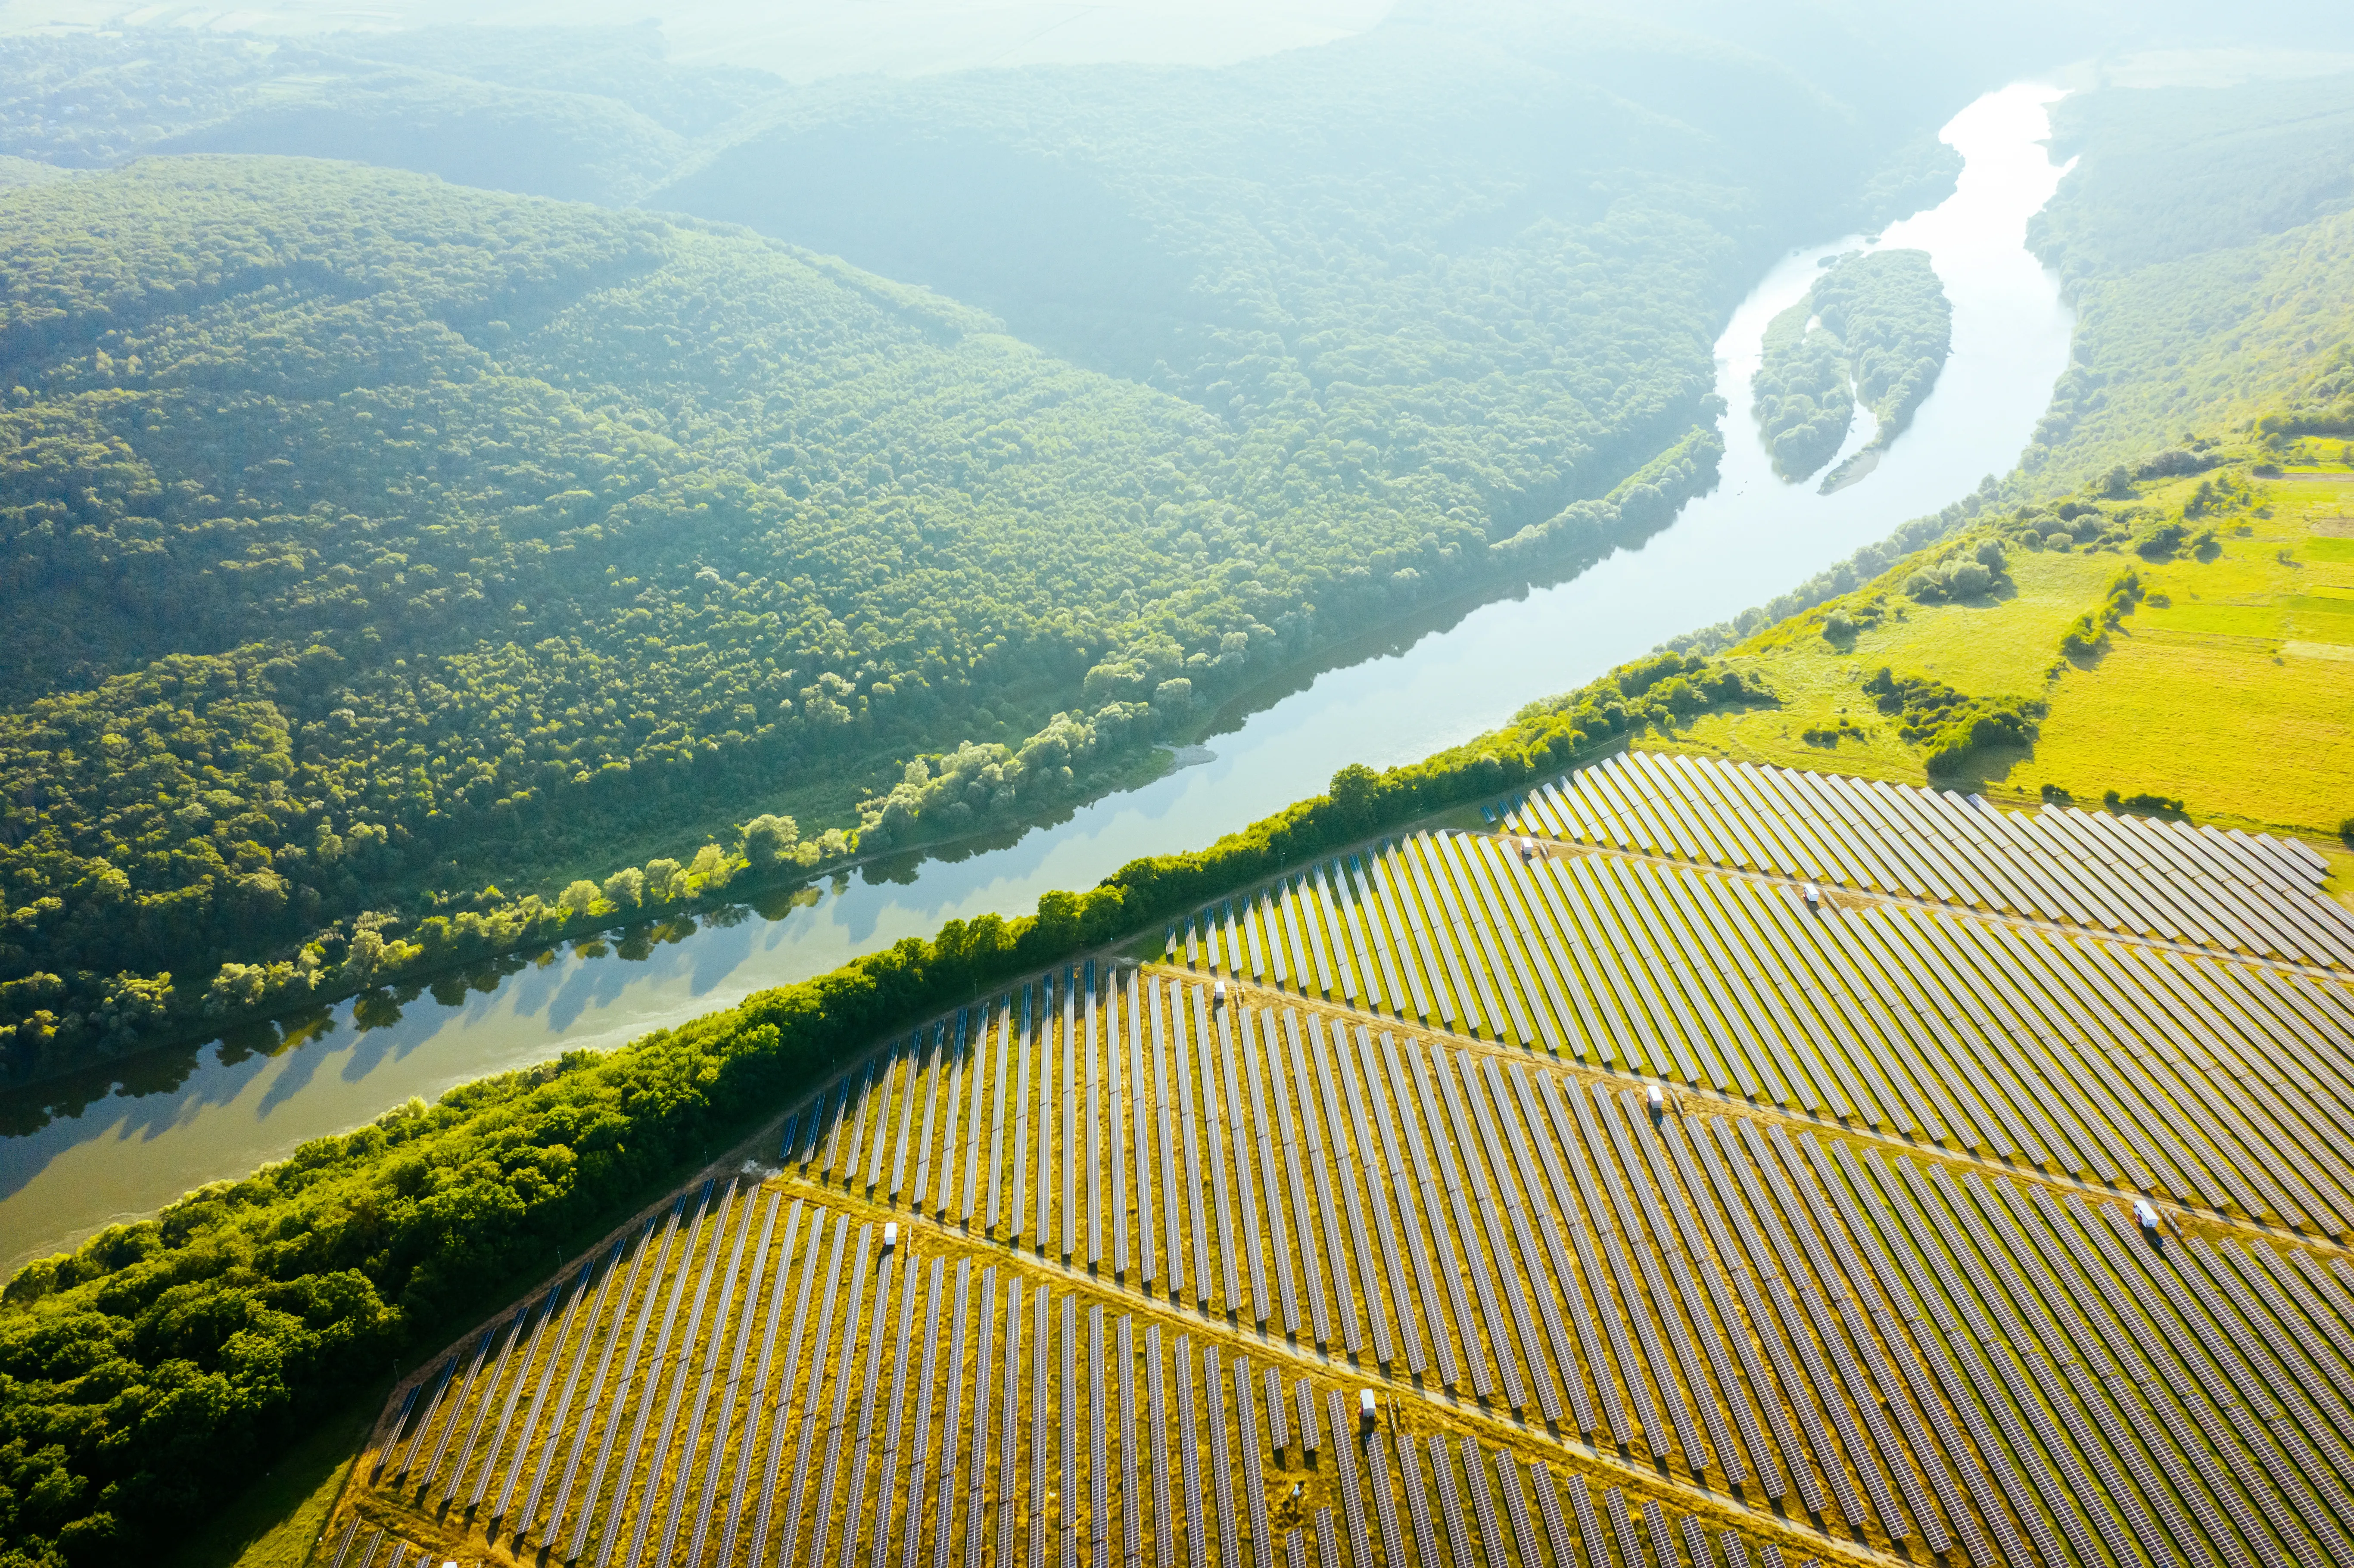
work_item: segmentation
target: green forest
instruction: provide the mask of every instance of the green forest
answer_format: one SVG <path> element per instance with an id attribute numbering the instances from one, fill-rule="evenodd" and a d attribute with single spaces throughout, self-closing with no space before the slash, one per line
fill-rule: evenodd
<path id="1" fill-rule="evenodd" d="M 1837 488 L 1901 435 L 1935 385 L 1950 348 L 1952 308 L 1925 251 L 1902 249 L 1851 254 L 1836 259 L 1801 300 L 1776 316 L 1765 333 L 1760 367 L 1752 380 L 1757 417 L 1778 475 L 1793 482 L 1809 478 L 1831 461 L 1846 439 L 1859 400 L 1877 421 L 1872 440 L 1824 482 L 1825 492 Z"/>
<path id="2" fill-rule="evenodd" d="M 207 1023 L 381 978 L 383 959 L 436 944 L 423 919 L 473 920 L 469 945 L 543 935 L 574 916 L 628 914 L 635 897 L 557 913 L 561 890 L 621 872 L 617 844 L 683 863 L 715 837 L 739 864 L 738 824 L 780 809 L 811 821 L 803 862 L 908 837 L 1012 819 L 1324 641 L 1467 588 L 1585 561 L 1667 521 L 1678 499 L 1712 482 L 1714 438 L 1684 440 L 1567 507 L 1492 539 L 1477 465 L 1382 467 L 1331 442 L 1240 431 L 1179 398 L 1046 357 L 969 308 L 740 231 L 463 190 L 413 176 L 297 161 L 183 159 L 27 188 L 6 196 L 5 408 L 0 409 L 0 570 L 13 659 L 1 677 L 1 1017 L 20 1069 L 67 1065 L 178 1020 Z"/>
<path id="3" fill-rule="evenodd" d="M 1332 642 L 1439 601 L 1571 572 L 1659 526 L 1715 476 L 1711 341 L 1762 259 L 1797 235 L 1934 200 L 1952 166 L 1757 55 L 1616 18 L 1573 27 L 1533 11 L 1439 35 L 1410 26 L 1213 72 L 1028 71 L 789 91 L 758 73 L 670 69 L 641 29 L 535 51 L 532 34 L 302 42 L 0 39 L 0 153 L 86 172 L 0 193 L 0 630 L 22 654 L 0 670 L 0 1053 L 16 1074 L 41 1074 L 725 886 L 1023 818 L 1099 789 L 1239 691 Z M 642 207 L 569 206 L 380 169 L 238 155 L 265 148 L 357 153 L 481 184 Z"/>
<path id="4" fill-rule="evenodd" d="M 2346 173 L 2354 157 L 2354 76 L 2339 75 L 2212 87 L 2115 88 L 2070 96 L 2054 106 L 2054 154 L 2077 160 L 2052 203 L 2030 224 L 2030 246 L 2061 274 L 2081 317 L 2072 362 L 2022 461 L 2023 478 L 2038 492 L 2062 493 L 2179 440 L 2185 431 L 2237 429 L 2274 409 L 2305 385 L 2317 362 L 2354 333 L 2354 189 Z"/>

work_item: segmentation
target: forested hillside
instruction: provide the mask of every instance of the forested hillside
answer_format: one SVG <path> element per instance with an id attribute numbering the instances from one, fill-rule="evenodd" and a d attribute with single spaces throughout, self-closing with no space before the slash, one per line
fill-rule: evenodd
<path id="1" fill-rule="evenodd" d="M 368 35 L 309 34 L 278 41 L 168 28 L 0 36 L 0 153 L 74 170 L 101 168 L 158 153 L 266 153 L 348 158 L 505 190 L 620 205 L 671 174 L 695 140 L 785 89 L 777 77 L 749 69 L 670 65 L 660 31 L 652 26 L 612 28 L 473 28 Z"/>
<path id="2" fill-rule="evenodd" d="M 5 195 L 0 351 L 0 629 L 23 653 L 0 670 L 7 938 L 0 946 L 0 1023 L 19 1068 L 50 1069 L 163 1029 L 283 1007 L 439 959 L 712 891 L 732 873 L 1003 822 L 1086 788 L 1231 692 L 1328 641 L 1446 596 L 1580 567 L 1713 482 L 1710 342 L 1764 256 L 1855 213 L 1859 188 L 1901 202 L 1941 174 L 1791 73 L 1755 56 L 1630 23 L 1532 14 L 1479 30 L 1402 23 L 1345 44 L 1214 71 L 1035 71 L 781 91 L 757 73 L 672 70 L 646 33 L 302 41 L 43 39 L 8 42 L 0 150 L 82 170 L 189 147 L 351 151 L 472 181 L 743 217 L 787 240 L 313 164 L 157 158 Z"/>
<path id="3" fill-rule="evenodd" d="M 1607 485 L 1688 423 L 1712 382 L 1711 346 L 1723 312 L 1779 248 L 1843 222 L 1881 151 L 1872 128 L 1789 71 L 1691 36 L 1604 17 L 1503 11 L 1485 25 L 1435 26 L 1405 16 L 1346 42 L 1210 72 L 1110 68 L 838 84 L 780 105 L 769 130 L 741 137 L 645 199 L 757 227 L 992 311 L 1017 334 L 1076 362 L 1172 391 L 1235 429 L 1254 461 L 1321 449 L 1326 462 L 1384 482 L 1444 475 L 1447 508 L 1500 539 Z"/>
<path id="4" fill-rule="evenodd" d="M 751 237 L 313 163 L 160 160 L 6 196 L 0 435 L 0 631 L 15 652 L 0 679 L 7 940 L 0 954 L 0 1014 L 22 1064 L 69 1061 L 170 1015 L 221 1018 L 371 980 L 416 916 L 456 898 L 475 943 L 544 931 L 568 881 L 690 860 L 705 837 L 779 808 L 842 823 L 872 790 L 865 840 L 1007 818 L 1028 798 L 1050 800 L 1253 673 L 1441 593 L 1592 555 L 1659 523 L 1713 471 L 1712 443 L 1682 442 L 1635 482 L 1493 549 L 1455 470 L 1377 476 L 1320 446 L 1269 453 L 1185 401 L 1045 358 L 968 308 Z M 566 917 L 684 895 L 690 885 L 665 873 L 575 900 Z M 956 753 L 901 789 L 904 758 Z M 796 850 L 791 824 L 749 854 Z M 801 857 L 846 853 L 840 832 Z"/>
<path id="5" fill-rule="evenodd" d="M 2216 88 L 2111 89 L 2074 95 L 2054 106 L 2055 153 L 2080 160 L 2049 207 L 2031 225 L 2031 243 L 2062 275 L 2081 313 L 2075 356 L 2023 465 L 2035 486 L 2063 491 L 2179 438 L 2182 431 L 2239 428 L 2292 394 L 2321 356 L 2354 330 L 2354 77 L 2339 76 Z"/>

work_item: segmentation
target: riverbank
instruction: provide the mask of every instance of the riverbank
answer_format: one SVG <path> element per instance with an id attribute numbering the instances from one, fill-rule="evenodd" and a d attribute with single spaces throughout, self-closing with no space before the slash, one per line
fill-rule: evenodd
<path id="1" fill-rule="evenodd" d="M 1765 323 L 1808 286 L 1818 256 L 1861 243 L 1844 236 L 1777 262 L 1737 310 L 1716 347 L 1727 447 L 1715 491 L 1684 506 L 1669 527 L 1564 582 L 1487 599 L 1436 624 L 1373 637 L 1349 663 L 1270 673 L 1264 706 L 1206 716 L 1209 759 L 1058 812 L 1005 842 L 963 839 L 924 854 L 885 855 L 735 918 L 616 938 L 592 953 L 563 948 L 527 962 L 511 958 L 446 979 L 390 1015 L 362 1018 L 347 1000 L 295 1034 L 227 1041 L 156 1059 L 154 1078 L 65 1098 L 0 1141 L 0 1258 L 24 1258 L 143 1213 L 207 1181 L 237 1177 L 308 1140 L 365 1123 L 387 1107 L 583 1047 L 610 1047 L 960 920 L 1026 909 L 1049 889 L 1091 886 L 1135 858 L 1197 847 L 1320 791 L 1342 763 L 1390 766 L 1436 754 L 1689 629 L 1735 615 L 2013 467 L 2067 362 L 2070 321 L 2054 280 L 2023 249 L 2024 223 L 2059 178 L 2041 146 L 2049 90 L 2023 86 L 1978 101 L 1948 132 L 1970 163 L 1955 197 L 1881 238 L 1929 250 L 1956 307 L 1954 355 L 1934 392 L 1870 478 L 1827 498 L 1773 479 L 1754 432 L 1745 392 Z"/>

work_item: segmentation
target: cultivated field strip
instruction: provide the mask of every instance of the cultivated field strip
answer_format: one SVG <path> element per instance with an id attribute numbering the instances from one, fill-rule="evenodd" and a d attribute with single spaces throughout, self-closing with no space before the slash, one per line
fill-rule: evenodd
<path id="1" fill-rule="evenodd" d="M 2341 1239 L 2354 1234 L 2354 994 L 2342 980 L 2274 965 L 1893 904 L 1810 908 L 1794 887 L 1605 854 L 1553 857 L 1487 834 L 1417 833 L 1221 906 L 1171 936 L 1172 956 L 1195 968 L 1434 1029 L 1700 1086 L 1740 1098 Z M 1281 956 L 1309 938 L 1362 946 L 1366 958 L 1322 990 L 1314 966 Z M 1404 989 L 1369 977 L 1405 975 Z"/>
<path id="2" fill-rule="evenodd" d="M 588 1419 L 622 1427 L 651 1485 L 610 1481 L 588 1509 L 590 1553 L 611 1537 L 616 1563 L 720 1568 L 724 1565 L 1033 1563 L 1189 1563 L 1271 1568 L 1293 1534 L 1322 1563 L 1522 1564 L 1525 1568 L 1674 1563 L 1697 1545 L 1696 1563 L 1750 1560 L 1771 1543 L 1654 1498 L 1589 1479 L 1563 1459 L 1418 1423 L 1410 1394 L 1362 1425 L 1344 1368 L 1315 1368 L 1290 1386 L 1331 1439 L 1310 1447 L 1304 1429 L 1272 1430 L 1258 1410 L 1265 1365 L 1226 1349 L 1214 1326 L 1174 1335 L 1085 1282 L 1000 1291 L 942 1232 L 917 1231 L 886 1253 L 872 1223 L 777 1188 L 721 1186 L 691 1196 L 668 1239 L 664 1272 L 645 1271 L 605 1302 L 606 1328 L 630 1329 L 651 1299 L 656 1322 L 684 1278 L 686 1306 L 713 1275 L 703 1340 L 631 1370 L 663 1393 L 658 1416 L 641 1432 L 629 1397 Z M 486 1520 L 447 1506 L 421 1480 L 388 1474 L 373 1496 L 417 1509 L 433 1529 L 411 1533 L 535 1561 L 563 1519 Z M 430 1378 L 385 1442 L 403 1453 L 504 1406 L 505 1383 L 531 1379 L 528 1366 L 481 1379 Z M 702 1369 L 778 1320 L 791 1321 L 764 1378 L 720 1378 L 698 1424 Z M 349 1510 L 329 1532 L 328 1557 L 351 1568 L 403 1547 L 401 1534 Z M 762 1428 L 809 1433 L 810 1467 L 782 1478 L 767 1462 Z M 695 1382 L 684 1409 L 671 1410 L 667 1389 L 683 1364 Z M 822 1294 L 813 1317 L 797 1284 L 807 1279 Z M 1444 1520 L 1433 1555 L 1428 1520 Z M 582 1348 L 546 1347 L 558 1361 Z"/>
<path id="3" fill-rule="evenodd" d="M 2066 807 L 2005 812 L 1978 797 L 1841 776 L 1681 756 L 1626 752 L 1527 794 L 1503 819 L 1511 832 L 2018 915 L 2342 969 L 2354 969 L 2354 916 L 2317 894 L 2328 868 L 2319 854 L 2295 840 Z"/>

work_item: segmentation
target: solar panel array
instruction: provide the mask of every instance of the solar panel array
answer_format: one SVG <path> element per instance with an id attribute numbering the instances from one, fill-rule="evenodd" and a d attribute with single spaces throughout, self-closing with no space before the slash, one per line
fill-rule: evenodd
<path id="1" fill-rule="evenodd" d="M 358 1473 L 376 1511 L 336 1515 L 326 1551 L 357 1568 L 387 1507 L 462 1531 L 507 1559 L 668 1568 L 1023 1563 L 1511 1563 L 1577 1568 L 1846 1560 L 2309 1567 L 2354 1560 L 2354 990 L 2310 960 L 1898 891 L 1815 909 L 1768 877 L 1646 845 L 1532 853 L 1519 838 L 1435 832 L 1311 869 L 1180 928 L 1171 967 L 1096 963 L 1042 976 L 871 1052 L 788 1118 L 776 1170 L 698 1181 L 631 1223 L 514 1311 L 466 1336 L 395 1394 Z M 1721 769 L 1635 763 L 1522 802 L 1605 800 L 1722 783 Z M 2280 898 L 2314 898 L 2294 856 L 2266 852 Z M 1698 832 L 1691 804 L 1615 818 Z"/>
<path id="2" fill-rule="evenodd" d="M 1748 1277 L 1743 1291 L 1678 1287 L 1625 1303 L 1685 1348 L 1614 1369 L 1685 1415 L 1656 1449 L 1761 1506 L 1785 1499 L 1755 1479 L 1767 1465 L 1832 1478 L 1821 1516 L 1981 1563 L 2099 1559 L 2094 1542 L 2232 1561 L 2297 1561 L 2304 1542 L 2337 1562 L 2354 1425 L 2354 1265 L 2254 1241 L 2199 1236 L 2154 1249 L 2115 1204 L 1732 1117 L 1643 1118 L 1628 1101 L 1546 1080 L 1538 1097 L 1592 1158 L 1620 1140 L 1655 1140 L 1659 1153 L 1607 1171 L 1609 1225 L 1645 1229 L 1644 1251 Z M 919 1255 L 881 1255 L 875 1228 L 759 1188 L 694 1194 L 429 1372 L 382 1445 L 382 1485 L 428 1498 L 470 1489 L 543 1444 L 594 1454 L 570 1510 L 498 1522 L 527 1541 L 618 1542 L 616 1560 L 712 1563 L 714 1546 L 790 1537 L 801 1552 L 905 1542 L 967 1540 L 948 1514 L 930 1520 L 899 1457 L 912 1447 L 980 1456 L 979 1442 L 930 1431 L 931 1378 L 908 1376 L 963 1314 L 971 1269 L 961 1266 L 947 1313 L 917 1305 Z M 995 1506 L 1010 1463 L 1028 1496 L 1058 1498 L 1051 1532 L 1103 1552 L 1133 1531 L 1138 1554 L 1158 1542 L 1140 1490 L 1109 1476 L 1104 1400 L 1134 1410 L 1137 1361 L 1107 1350 L 1100 1294 L 1080 1318 L 1076 1295 L 1040 1292 L 1010 1318 L 1004 1432 L 1030 1429 L 1027 1450 L 1009 1442 L 987 1491 L 951 1487 Z M 1267 1482 L 1310 1462 L 1304 1439 L 1287 1458 L 1257 1415 L 1253 1369 L 1187 1339 L 1177 1346 L 1177 1443 L 1212 1561 L 1225 1562 L 1225 1531 L 1254 1540 Z M 1446 1465 L 1427 1459 L 1445 1533 L 1500 1542 L 1488 1513 L 1537 1540 L 1514 1478 L 1470 1471 L 1460 1446 Z M 623 1356 L 612 1397 L 581 1408 L 575 1431 L 531 1430 L 521 1392 L 606 1359 L 615 1342 L 656 1346 Z M 1344 1548 L 1373 1539 L 1367 1513 L 1419 1483 L 1403 1473 L 1360 1484 L 1373 1450 L 1335 1439 Z M 773 1388 L 716 1383 L 759 1323 L 775 1324 L 794 1279 L 801 1282 Z M 1789 1343 L 1771 1360 L 1693 1354 L 1689 1340 L 1730 1330 Z M 1548 1361 L 1537 1334 L 1499 1341 L 1543 1378 L 1611 1373 L 1608 1363 Z M 661 1350 L 664 1321 L 693 1323 L 698 1300 L 708 1322 L 690 1349 Z M 1668 1202 L 1717 1212 L 1718 1225 L 1679 1227 L 1657 1212 Z M 789 1428 L 800 1446 L 780 1508 L 776 1448 Z M 944 1405 L 984 1412 L 985 1366 Z M 925 1390 L 917 1437 L 901 1435 L 912 1383 Z M 1325 1381 L 1326 1420 L 1344 1430 L 1343 1390 Z M 447 1478 L 432 1460 L 464 1445 L 476 1452 Z M 495 1358 L 483 1340 L 535 1344 L 535 1355 Z M 895 1498 L 906 1517 L 853 1526 Z M 1165 1430 L 1154 1433 L 1156 1482 L 1167 1478 Z M 1729 1480 L 1737 1450 L 1748 1454 L 1749 1482 Z M 822 1286 L 806 1345 L 810 1280 Z M 1755 1402 L 1795 1405 L 1761 1420 Z"/>
<path id="3" fill-rule="evenodd" d="M 1436 832 L 1335 863 L 1331 877 L 1296 877 L 1171 944 L 1200 968 L 1425 1027 L 1695 1086 L 1751 1102 L 2337 1237 L 2354 1238 L 2354 995 L 2334 971 L 1883 901 L 1809 908 L 1797 886 L 1605 854 L 1553 856 L 1489 835 Z M 1285 946 L 1236 941 L 1238 924 L 1301 944 L 1359 942 L 1370 959 L 1349 970 L 1282 961 Z"/>
<path id="4" fill-rule="evenodd" d="M 1155 1319 L 1136 1334 L 1134 1314 L 1073 1292 L 1014 1292 L 997 1314 L 993 1280 L 920 1242 L 886 1254 L 874 1227 L 772 1189 L 716 1190 L 664 1217 L 641 1243 L 662 1253 L 665 1273 L 607 1252 L 493 1332 L 493 1340 L 589 1290 L 604 1306 L 572 1335 L 540 1347 L 552 1369 L 588 1356 L 683 1292 L 689 1308 L 709 1277 L 709 1330 L 695 1349 L 640 1357 L 609 1408 L 584 1411 L 583 1435 L 628 1434 L 577 1501 L 590 1541 L 617 1540 L 616 1562 L 672 1564 L 991 1561 L 981 1542 L 1038 1543 L 1051 1558 L 1103 1561 L 1119 1541 L 1122 1562 L 1272 1563 L 1279 1532 L 1272 1505 L 1296 1482 L 1313 1483 L 1320 1505 L 1308 1537 L 1321 1561 L 1409 1562 L 1399 1510 L 1459 1512 L 1458 1471 L 1491 1552 L 1500 1542 L 1486 1487 L 1495 1472 L 1511 1518 L 1561 1506 L 1545 1466 L 1463 1437 L 1431 1478 L 1392 1460 L 1385 1430 L 1335 1443 L 1321 1465 L 1304 1445 L 1275 1444 L 1256 1411 L 1260 1381 L 1251 1363 L 1179 1336 L 1171 1352 Z M 446 1435 L 488 1432 L 476 1464 L 494 1468 L 511 1447 L 562 1443 L 563 1433 L 505 1428 L 512 1388 L 531 1386 L 535 1369 L 516 1362 L 487 1378 L 468 1356 L 399 1406 L 378 1440 L 392 1467 L 382 1490 L 394 1498 L 434 1497 L 427 1458 Z M 716 1399 L 702 1401 L 701 1372 L 770 1324 L 790 1320 L 784 1341 L 761 1358 L 776 1377 L 715 1380 Z M 550 1514 L 476 1521 L 518 1559 L 562 1539 L 574 1516 Z M 347 1510 L 329 1537 L 335 1568 L 366 1568 L 398 1540 Z M 1305 1408 L 1311 1386 L 1334 1433 L 1349 1431 L 1349 1391 L 1330 1373 L 1296 1380 Z M 1002 1366 L 1002 1447 L 984 1443 L 995 1366 Z M 783 1480 L 769 1435 L 790 1432 L 801 1456 Z M 681 1409 L 667 1396 L 684 1366 L 695 1393 Z M 1182 1454 L 1182 1507 L 1169 1484 L 1171 1449 Z M 995 1358 L 986 1349 L 989 1324 L 1008 1330 Z M 1140 1440 L 1153 1457 L 1150 1479 L 1137 1468 Z M 1107 1411 L 1117 1412 L 1119 1443 L 1107 1442 Z M 624 1275 L 623 1290 L 598 1290 L 610 1274 Z"/>
<path id="5" fill-rule="evenodd" d="M 1530 793 L 1505 820 L 1510 830 L 1684 861 L 1735 868 L 2342 969 L 2354 969 L 2354 915 L 2319 895 L 2327 862 L 2299 841 L 2139 816 L 2052 807 L 2032 812 L 2002 811 L 1979 797 L 1822 773 L 1673 755 L 1626 753 Z"/>

